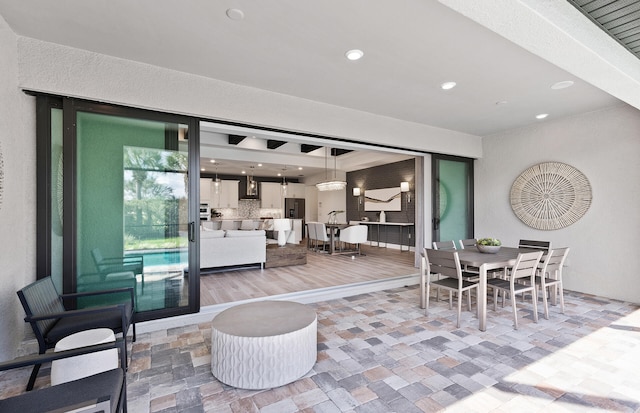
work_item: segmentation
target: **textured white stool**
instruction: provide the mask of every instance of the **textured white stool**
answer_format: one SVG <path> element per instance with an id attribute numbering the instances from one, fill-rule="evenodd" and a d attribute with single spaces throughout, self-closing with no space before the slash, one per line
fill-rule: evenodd
<path id="1" fill-rule="evenodd" d="M 55 385 L 75 380 L 102 372 L 118 368 L 118 352 L 116 348 L 102 351 L 53 361 L 51 368 L 51 385 Z M 115 336 L 113 330 L 106 328 L 98 328 L 75 333 L 61 339 L 55 346 L 55 351 L 63 351 L 93 345 L 106 343 L 115 341 Z"/>
<path id="2" fill-rule="evenodd" d="M 216 316 L 212 322 L 212 357 L 211 366 L 213 375 L 222 382 L 233 387 L 248 389 L 265 389 L 281 386 L 295 381 L 310 371 L 317 359 L 317 317 L 314 309 L 302 304 L 285 301 L 262 301 L 235 306 L 226 310 Z"/>

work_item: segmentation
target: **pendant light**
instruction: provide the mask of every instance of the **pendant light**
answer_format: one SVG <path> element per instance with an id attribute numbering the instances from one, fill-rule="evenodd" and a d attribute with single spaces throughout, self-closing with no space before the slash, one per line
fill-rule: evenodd
<path id="1" fill-rule="evenodd" d="M 328 180 L 327 173 L 327 168 L 328 154 L 329 148 L 325 147 L 325 181 L 319 183 L 315 185 L 319 191 L 331 191 L 344 190 L 346 187 L 346 181 L 341 181 L 336 179 L 336 164 L 337 160 L 335 155 L 333 155 L 334 159 L 334 173 L 333 180 Z"/>
<path id="2" fill-rule="evenodd" d="M 257 184 L 255 180 L 254 179 L 254 166 L 250 166 L 251 171 L 248 177 L 247 184 L 247 196 L 256 196 L 257 194 Z"/>
<path id="3" fill-rule="evenodd" d="M 283 169 L 282 178 L 283 176 L 283 181 L 281 185 L 281 190 L 283 198 L 284 196 L 285 198 L 287 194 L 288 184 L 286 181 L 286 177 L 285 175 L 287 168 L 286 170 L 286 165 Z"/>
<path id="4" fill-rule="evenodd" d="M 217 164 L 216 167 L 216 171 L 215 180 L 213 181 L 214 185 L 214 192 L 215 194 L 219 194 L 220 191 L 221 181 L 218 177 L 217 172 Z"/>

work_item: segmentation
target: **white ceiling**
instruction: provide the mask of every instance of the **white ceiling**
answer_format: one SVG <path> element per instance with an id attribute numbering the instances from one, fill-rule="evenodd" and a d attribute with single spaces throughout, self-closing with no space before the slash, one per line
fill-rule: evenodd
<path id="1" fill-rule="evenodd" d="M 400 2 L 384 0 L 185 0 L 181 1 L 159 0 L 0 0 L 0 14 L 17 34 L 226 81 L 404 120 L 482 136 L 535 123 L 537 114 L 548 113 L 546 121 L 619 104 L 619 100 L 577 76 L 537 56 L 503 37 L 454 10 L 482 16 L 482 10 L 469 12 L 470 8 L 498 8 L 500 17 L 509 19 L 510 7 L 524 9 L 531 0 L 484 1 L 479 5 L 453 0 L 404 0 Z M 346 59 L 343 53 L 352 48 L 362 49 L 366 55 L 355 63 Z M 566 80 L 575 82 L 571 88 L 552 91 L 551 84 Z M 232 8 L 243 11 L 244 20 L 232 20 L 225 12 Z M 459 85 L 450 91 L 441 90 L 440 83 L 453 80 Z M 577 18 L 588 19 L 576 11 Z"/>

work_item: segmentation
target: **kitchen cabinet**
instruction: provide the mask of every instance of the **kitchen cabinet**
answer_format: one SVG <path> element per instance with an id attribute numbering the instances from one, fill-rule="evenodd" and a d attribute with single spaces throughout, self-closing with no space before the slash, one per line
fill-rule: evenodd
<path id="1" fill-rule="evenodd" d="M 286 197 L 289 198 L 305 198 L 305 185 L 300 183 L 289 183 L 288 185 Z"/>
<path id="2" fill-rule="evenodd" d="M 281 192 L 281 184 L 273 182 L 261 182 L 260 186 L 261 208 L 274 208 L 281 209 L 282 207 L 283 200 Z"/>
<path id="3" fill-rule="evenodd" d="M 215 192 L 214 182 L 211 182 L 211 197 L 210 206 L 213 208 L 238 208 L 239 188 L 239 180 L 221 180 L 219 190 L 217 194 Z"/>
<path id="4" fill-rule="evenodd" d="M 200 203 L 210 203 L 211 201 L 211 192 L 212 180 L 209 178 L 200 178 Z"/>

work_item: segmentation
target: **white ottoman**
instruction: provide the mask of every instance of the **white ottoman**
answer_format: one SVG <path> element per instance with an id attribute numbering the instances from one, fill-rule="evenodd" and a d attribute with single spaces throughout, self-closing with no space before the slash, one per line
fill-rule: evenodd
<path id="1" fill-rule="evenodd" d="M 51 368 L 51 385 L 55 385 L 71 381 L 113 369 L 118 368 L 118 349 L 110 349 L 102 351 L 53 361 Z M 116 341 L 113 330 L 106 328 L 99 328 L 84 331 L 72 334 L 60 340 L 55 347 L 55 351 L 61 351 Z"/>
<path id="2" fill-rule="evenodd" d="M 233 387 L 248 389 L 266 389 L 280 386 L 293 382 L 307 373 L 314 365 L 317 359 L 317 319 L 315 311 L 306 305 L 285 301 L 264 301 L 239 305 L 228 309 L 217 315 L 212 322 L 212 358 L 211 365 L 213 375 L 222 382 Z"/>

